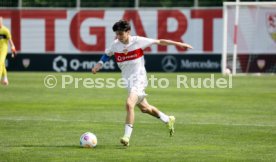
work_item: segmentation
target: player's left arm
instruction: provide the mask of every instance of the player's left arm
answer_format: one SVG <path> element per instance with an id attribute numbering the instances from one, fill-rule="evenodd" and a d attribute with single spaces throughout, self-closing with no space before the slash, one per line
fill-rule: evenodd
<path id="1" fill-rule="evenodd" d="M 193 47 L 189 44 L 175 41 L 164 39 L 158 39 L 160 40 L 156 40 L 156 44 L 165 46 L 172 45 L 178 46 L 184 48 L 193 49 Z"/>

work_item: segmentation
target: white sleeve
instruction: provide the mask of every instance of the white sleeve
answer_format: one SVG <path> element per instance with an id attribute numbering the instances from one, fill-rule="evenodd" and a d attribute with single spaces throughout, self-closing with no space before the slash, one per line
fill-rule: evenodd
<path id="1" fill-rule="evenodd" d="M 113 42 L 110 47 L 105 49 L 105 54 L 109 56 L 110 56 L 114 55 L 113 48 Z"/>
<path id="2" fill-rule="evenodd" d="M 144 49 L 150 46 L 155 43 L 157 43 L 157 40 L 149 38 L 137 36 L 137 41 L 138 43 L 140 48 Z"/>

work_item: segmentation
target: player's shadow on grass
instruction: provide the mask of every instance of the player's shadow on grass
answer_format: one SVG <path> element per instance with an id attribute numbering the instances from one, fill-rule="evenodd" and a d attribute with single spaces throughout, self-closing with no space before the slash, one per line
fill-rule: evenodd
<path id="1" fill-rule="evenodd" d="M 99 145 L 95 148 L 98 149 L 124 149 L 129 148 L 121 145 Z"/>
<path id="2" fill-rule="evenodd" d="M 80 146 L 76 145 L 33 145 L 29 144 L 31 145 L 26 144 L 25 145 L 21 145 L 21 147 L 35 147 L 33 148 L 39 147 L 44 148 L 49 147 L 64 148 L 80 148 Z"/>

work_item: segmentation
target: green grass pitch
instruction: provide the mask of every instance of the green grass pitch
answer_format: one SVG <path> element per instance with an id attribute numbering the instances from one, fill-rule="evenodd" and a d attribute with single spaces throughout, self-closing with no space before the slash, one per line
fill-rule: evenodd
<path id="1" fill-rule="evenodd" d="M 190 78 L 207 77 L 211 74 L 163 73 L 148 73 L 160 77 L 168 78 L 171 84 L 167 89 L 147 87 L 148 101 L 165 113 L 175 115 L 176 119 L 176 133 L 174 137 L 170 137 L 166 125 L 159 120 L 141 112 L 135 107 L 135 124 L 130 146 L 126 148 L 120 145 L 119 140 L 124 131 L 125 108 L 126 90 L 121 88 L 84 88 L 81 81 L 76 89 L 74 84 L 61 89 L 61 75 L 71 75 L 77 78 L 109 78 L 113 77 L 120 78 L 120 73 L 101 73 L 94 75 L 87 73 L 27 73 L 9 72 L 10 85 L 6 87 L 0 86 L 0 161 L 98 161 L 115 161 L 119 162 L 128 161 L 212 161 L 275 161 L 276 157 L 276 76 L 242 76 L 233 78 L 233 88 L 220 89 L 216 88 L 176 88 L 176 74 L 186 75 Z M 79 148 L 79 139 L 81 134 L 90 130 L 98 136 L 98 146 L 94 149 Z M 44 87 L 44 77 L 49 74 L 56 75 L 58 82 L 57 87 L 51 89 Z M 216 78 L 222 75 L 215 74 Z"/>

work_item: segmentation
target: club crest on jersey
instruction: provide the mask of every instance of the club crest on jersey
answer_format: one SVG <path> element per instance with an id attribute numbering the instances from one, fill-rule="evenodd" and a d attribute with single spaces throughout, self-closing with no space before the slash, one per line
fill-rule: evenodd
<path id="1" fill-rule="evenodd" d="M 125 48 L 123 51 L 123 52 L 126 56 L 128 54 L 128 50 Z"/>
<path id="2" fill-rule="evenodd" d="M 271 37 L 274 41 L 276 44 L 276 12 L 274 13 L 267 13 L 266 19 L 267 29 Z"/>

